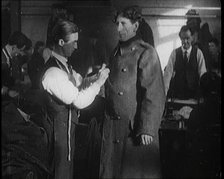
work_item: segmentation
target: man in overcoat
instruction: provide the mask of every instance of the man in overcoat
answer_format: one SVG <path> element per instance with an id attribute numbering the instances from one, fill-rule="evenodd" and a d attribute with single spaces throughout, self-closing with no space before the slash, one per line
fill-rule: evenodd
<path id="1" fill-rule="evenodd" d="M 116 14 L 115 19 L 119 36 L 119 42 L 113 53 L 109 63 L 110 73 L 106 87 L 106 98 L 107 102 L 103 130 L 100 166 L 100 178 L 157 178 L 161 177 L 160 168 L 158 134 L 158 130 L 161 120 L 164 108 L 165 100 L 165 93 L 160 62 L 156 51 L 152 46 L 142 41 L 136 34 L 141 16 L 134 7 L 129 7 Z"/>

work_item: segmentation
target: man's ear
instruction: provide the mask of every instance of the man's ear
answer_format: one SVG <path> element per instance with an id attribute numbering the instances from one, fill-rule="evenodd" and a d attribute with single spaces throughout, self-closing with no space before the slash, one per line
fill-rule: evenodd
<path id="1" fill-rule="evenodd" d="M 58 45 L 59 44 L 61 46 L 63 46 L 65 42 L 64 41 L 63 39 L 59 39 Z"/>
<path id="2" fill-rule="evenodd" d="M 139 22 L 138 21 L 134 23 L 134 32 L 138 32 L 137 31 L 139 27 Z"/>

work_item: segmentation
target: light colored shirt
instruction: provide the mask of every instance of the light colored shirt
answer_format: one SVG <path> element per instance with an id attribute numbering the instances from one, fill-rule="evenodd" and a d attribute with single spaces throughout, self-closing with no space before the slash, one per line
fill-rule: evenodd
<path id="1" fill-rule="evenodd" d="M 171 78 L 174 77 L 175 73 L 174 71 L 174 67 L 176 59 L 176 49 L 174 49 L 171 54 L 169 58 L 167 66 L 166 66 L 164 71 L 164 75 L 163 80 L 164 78 L 165 93 L 167 94 L 169 87 Z M 197 49 L 197 54 L 198 72 L 200 78 L 207 70 L 206 69 L 204 57 L 202 51 L 199 49 Z M 187 56 L 189 62 L 189 60 L 190 54 L 192 49 L 192 45 L 187 51 Z M 183 53 L 183 55 L 186 50 L 182 48 L 181 48 Z"/>
<path id="2" fill-rule="evenodd" d="M 5 49 L 7 50 L 7 45 L 4 50 L 4 47 L 2 50 L 6 58 L 6 62 L 9 67 L 10 65 L 10 57 L 12 60 L 12 58 L 11 54 L 6 52 Z M 3 60 L 2 63 L 4 63 Z"/>
<path id="3" fill-rule="evenodd" d="M 85 108 L 86 107 L 91 104 L 94 100 L 96 95 L 99 93 L 100 89 L 100 85 L 97 84 L 99 83 L 92 83 L 89 87 L 80 90 L 78 87 L 82 84 L 82 79 L 81 75 L 77 73 L 73 70 L 73 76 L 75 79 L 76 85 L 73 84 L 69 79 L 69 75 L 63 70 L 59 68 L 55 67 L 50 67 L 45 73 L 42 79 L 42 84 L 44 89 L 52 95 L 56 97 L 64 103 L 67 104 L 73 104 L 76 108 L 81 109 Z M 66 68 L 68 72 L 67 60 L 66 58 L 59 55 L 54 52 L 52 52 L 52 56 L 53 56 L 59 60 Z"/>

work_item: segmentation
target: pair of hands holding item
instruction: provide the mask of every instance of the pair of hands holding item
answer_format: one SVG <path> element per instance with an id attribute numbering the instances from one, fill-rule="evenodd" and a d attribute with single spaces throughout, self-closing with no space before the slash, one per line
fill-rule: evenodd
<path id="1" fill-rule="evenodd" d="M 97 75 L 97 78 L 96 83 L 97 83 L 101 86 L 104 84 L 107 79 L 109 75 L 110 70 L 108 70 L 110 69 L 106 67 L 106 64 L 103 64 L 101 68 L 100 67 L 99 71 Z"/>

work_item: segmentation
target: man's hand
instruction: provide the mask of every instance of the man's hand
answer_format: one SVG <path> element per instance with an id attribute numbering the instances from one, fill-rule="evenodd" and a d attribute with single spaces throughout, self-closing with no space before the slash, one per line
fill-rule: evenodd
<path id="1" fill-rule="evenodd" d="M 141 137 L 141 144 L 144 145 L 148 145 L 153 141 L 153 137 L 149 135 L 142 134 L 140 137 Z"/>
<path id="2" fill-rule="evenodd" d="M 8 87 L 4 86 L 2 86 L 1 91 L 1 95 L 6 95 L 8 92 Z"/>
<path id="3" fill-rule="evenodd" d="M 19 94 L 20 93 L 14 90 L 9 90 L 9 93 L 8 93 L 11 98 L 17 97 Z"/>
<path id="4" fill-rule="evenodd" d="M 109 75 L 110 70 L 108 69 L 110 68 L 106 68 L 106 66 L 104 63 L 101 69 L 100 68 L 98 75 L 98 79 L 96 81 L 101 87 L 105 82 Z"/>

